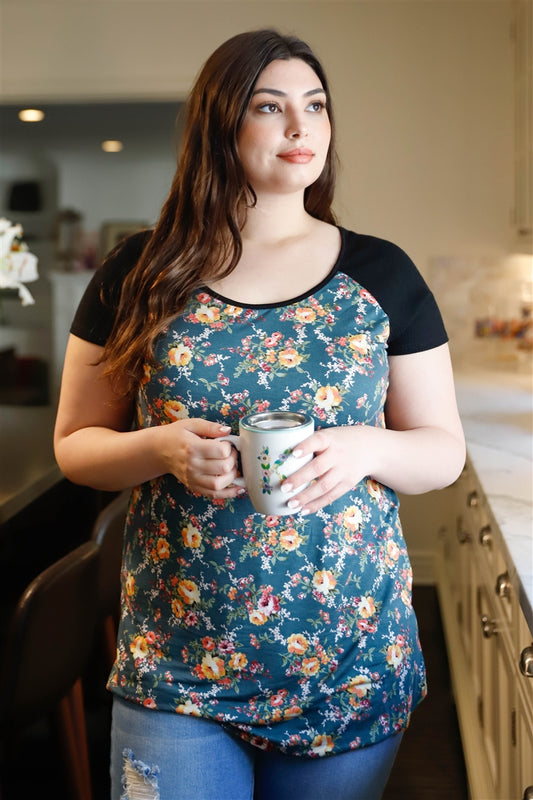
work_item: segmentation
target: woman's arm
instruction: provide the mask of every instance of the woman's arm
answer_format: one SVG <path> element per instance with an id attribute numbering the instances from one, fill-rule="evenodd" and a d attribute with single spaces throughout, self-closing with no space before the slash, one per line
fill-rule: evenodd
<path id="1" fill-rule="evenodd" d="M 286 481 L 286 489 L 316 480 L 288 504 L 295 509 L 299 506 L 311 513 L 335 500 L 367 476 L 405 494 L 415 494 L 445 487 L 458 477 L 465 462 L 465 441 L 456 403 L 452 370 L 448 346 L 443 345 L 428 351 L 390 358 L 390 381 L 386 406 L 386 429 L 367 426 L 349 426 L 319 430 L 299 446 L 301 454 L 315 453 L 315 458 Z"/>
<path id="2" fill-rule="evenodd" d="M 115 492 L 171 472 L 192 491 L 214 497 L 232 497 L 239 493 L 238 487 L 228 488 L 236 475 L 236 452 L 228 442 L 215 441 L 215 437 L 226 435 L 230 429 L 203 419 L 184 419 L 165 425 L 131 431 L 134 409 L 133 398 L 119 399 L 105 375 L 103 365 L 97 363 L 103 352 L 102 348 L 71 335 L 67 347 L 54 438 L 56 460 L 64 475 L 73 482 Z"/>

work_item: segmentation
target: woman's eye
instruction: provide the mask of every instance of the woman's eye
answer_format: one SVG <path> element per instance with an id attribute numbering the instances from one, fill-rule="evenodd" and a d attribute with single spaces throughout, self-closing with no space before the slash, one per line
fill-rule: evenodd
<path id="1" fill-rule="evenodd" d="M 274 113 L 280 110 L 278 105 L 276 103 L 272 103 L 268 102 L 270 103 L 265 103 L 259 106 L 258 107 L 258 111 L 262 112 L 263 113 Z"/>
<path id="2" fill-rule="evenodd" d="M 308 109 L 315 113 L 318 112 L 322 111 L 325 107 L 325 103 L 321 101 L 315 101 L 309 105 Z"/>

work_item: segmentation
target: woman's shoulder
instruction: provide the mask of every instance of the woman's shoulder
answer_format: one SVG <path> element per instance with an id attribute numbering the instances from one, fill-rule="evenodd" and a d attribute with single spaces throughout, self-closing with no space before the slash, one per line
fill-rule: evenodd
<path id="1" fill-rule="evenodd" d="M 339 226 L 343 243 L 343 254 L 346 259 L 352 259 L 361 264 L 387 259 L 390 266 L 396 266 L 400 263 L 413 265 L 413 261 L 402 247 L 388 239 L 371 234 L 365 234 Z"/>

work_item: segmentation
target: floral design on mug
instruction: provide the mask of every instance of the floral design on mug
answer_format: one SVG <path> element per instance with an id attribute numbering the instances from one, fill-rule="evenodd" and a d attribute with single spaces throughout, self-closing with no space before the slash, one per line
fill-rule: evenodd
<path id="1" fill-rule="evenodd" d="M 258 458 L 262 472 L 261 479 L 261 489 L 263 494 L 271 494 L 273 488 L 271 482 L 272 475 L 276 474 L 280 482 L 284 480 L 287 476 L 280 469 L 292 454 L 292 448 L 288 448 L 283 451 L 275 461 L 271 465 L 271 458 L 268 445 L 262 448 L 261 454 Z"/>

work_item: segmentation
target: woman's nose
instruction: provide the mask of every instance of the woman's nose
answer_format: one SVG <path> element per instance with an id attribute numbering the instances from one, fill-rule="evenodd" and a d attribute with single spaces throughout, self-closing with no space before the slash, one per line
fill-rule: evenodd
<path id="1" fill-rule="evenodd" d="M 305 138 L 308 134 L 308 133 L 307 129 L 302 126 L 295 129 L 291 130 L 289 137 L 294 139 Z"/>
<path id="2" fill-rule="evenodd" d="M 305 138 L 308 134 L 308 130 L 304 120 L 295 114 L 291 119 L 288 125 L 286 134 L 288 138 L 294 139 Z"/>

